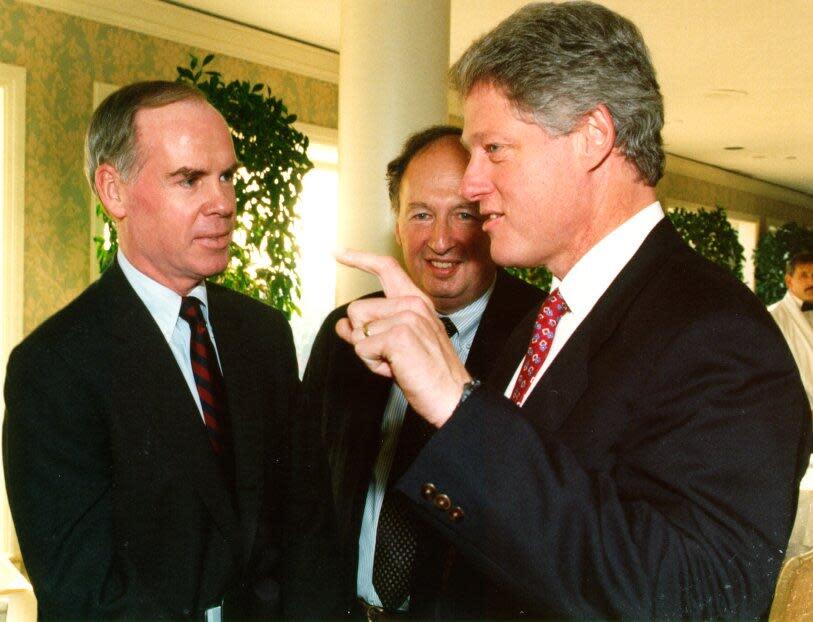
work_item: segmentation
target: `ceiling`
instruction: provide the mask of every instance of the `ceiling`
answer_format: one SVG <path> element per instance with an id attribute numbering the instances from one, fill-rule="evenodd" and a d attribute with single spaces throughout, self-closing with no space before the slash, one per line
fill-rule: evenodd
<path id="1" fill-rule="evenodd" d="M 632 19 L 640 28 L 652 54 L 665 101 L 666 121 L 663 136 L 667 152 L 813 195 L 813 4 L 808 0 L 602 0 L 605 5 Z M 340 0 L 189 0 L 175 3 L 335 51 L 339 51 Z M 455 60 L 473 40 L 522 5 L 525 0 L 451 0 L 450 59 Z"/>

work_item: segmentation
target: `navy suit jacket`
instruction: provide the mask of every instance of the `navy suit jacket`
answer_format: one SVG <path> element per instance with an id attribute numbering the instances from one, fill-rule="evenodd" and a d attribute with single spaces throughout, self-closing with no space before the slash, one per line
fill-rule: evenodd
<path id="1" fill-rule="evenodd" d="M 798 483 L 809 459 L 811 419 L 797 371 L 777 327 L 758 300 L 740 283 L 687 247 L 667 220 L 658 224 L 563 348 L 520 409 L 502 395 L 531 335 L 531 315 L 516 329 L 494 370 L 493 387 L 477 389 L 436 433 L 398 484 L 425 520 L 473 566 L 512 594 L 506 614 L 558 619 L 754 619 L 767 614 L 796 509 Z M 466 518 L 456 522 L 434 502 L 441 492 L 462 508 Z M 422 489 L 425 483 L 435 484 L 436 494 Z"/>
<path id="2" fill-rule="evenodd" d="M 320 514 L 317 482 L 307 481 L 318 458 L 301 453 L 295 423 L 301 395 L 290 328 L 281 313 L 218 285 L 208 284 L 209 313 L 226 385 L 236 461 L 236 493 L 232 497 L 209 444 L 196 404 L 163 335 L 119 268 L 115 264 L 73 302 L 44 323 L 12 352 L 6 376 L 3 451 L 8 495 L 24 561 L 31 578 L 42 619 L 134 618 L 144 620 L 199 617 L 203 610 L 224 600 L 225 620 L 275 616 L 318 601 L 320 563 L 317 558 L 329 542 L 329 514 Z"/>

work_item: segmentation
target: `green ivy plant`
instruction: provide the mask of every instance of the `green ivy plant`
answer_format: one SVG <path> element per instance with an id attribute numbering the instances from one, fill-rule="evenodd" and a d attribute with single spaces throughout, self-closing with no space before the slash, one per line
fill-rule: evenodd
<path id="1" fill-rule="evenodd" d="M 777 228 L 772 228 L 762 236 L 754 253 L 755 265 L 756 295 L 767 305 L 774 303 L 784 296 L 786 289 L 784 282 L 785 267 L 790 258 L 799 252 L 810 252 L 813 248 L 813 230 L 804 227 L 794 222 L 788 222 Z"/>
<path id="2" fill-rule="evenodd" d="M 737 233 L 727 219 L 725 210 L 720 206 L 716 206 L 715 210 L 709 211 L 701 208 L 696 211 L 692 211 L 679 207 L 667 211 L 667 216 L 687 244 L 707 259 L 731 272 L 735 277 L 742 281 L 743 277 L 744 250 L 739 241 Z"/>
<path id="3" fill-rule="evenodd" d="M 543 265 L 538 267 L 522 268 L 510 267 L 506 270 L 511 274 L 543 290 L 548 291 L 550 290 L 552 275 Z"/>
<path id="4" fill-rule="evenodd" d="M 215 56 L 209 54 L 200 63 L 197 57 L 191 55 L 189 67 L 177 67 L 177 81 L 189 83 L 201 90 L 213 106 L 223 115 L 231 129 L 236 155 L 241 167 L 235 178 L 237 213 L 234 240 L 230 247 L 230 261 L 227 269 L 213 280 L 279 309 L 289 318 L 300 311 L 295 302 L 301 295 L 301 280 L 296 271 L 296 263 L 299 252 L 292 227 L 298 217 L 295 206 L 302 189 L 302 178 L 313 166 L 307 156 L 308 138 L 292 126 L 297 116 L 289 113 L 282 101 L 272 95 L 270 88 L 263 84 L 237 80 L 226 83 L 219 72 L 206 69 Z M 100 270 L 104 270 L 114 259 L 117 247 L 115 229 L 100 205 L 96 212 L 103 217 L 108 235 L 96 237 L 96 249 Z"/>

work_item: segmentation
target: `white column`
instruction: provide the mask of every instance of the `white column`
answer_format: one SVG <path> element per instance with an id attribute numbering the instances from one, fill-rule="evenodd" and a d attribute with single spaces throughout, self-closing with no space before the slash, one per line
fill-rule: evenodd
<path id="1" fill-rule="evenodd" d="M 341 11 L 339 118 L 340 199 L 338 233 L 338 246 L 388 254 L 398 251 L 393 236 L 393 224 L 385 180 L 386 164 L 395 156 L 408 135 L 424 127 L 448 122 L 447 73 L 449 62 L 449 0 L 342 0 Z M 359 271 L 338 267 L 336 303 L 342 303 L 379 288 L 377 280 Z"/>

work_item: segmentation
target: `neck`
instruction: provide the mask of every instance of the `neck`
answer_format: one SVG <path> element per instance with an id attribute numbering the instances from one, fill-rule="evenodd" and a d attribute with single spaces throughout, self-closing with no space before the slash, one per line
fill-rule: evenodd
<path id="1" fill-rule="evenodd" d="M 562 280 L 574 265 L 594 246 L 605 237 L 633 216 L 657 200 L 655 189 L 645 184 L 640 178 L 636 169 L 624 159 L 593 171 L 590 181 L 581 196 L 584 205 L 588 206 L 584 212 L 590 215 L 574 240 L 570 252 L 554 265 L 547 266 L 557 278 Z"/>

